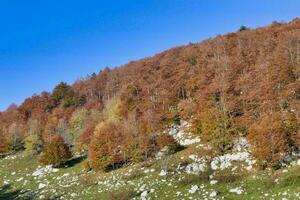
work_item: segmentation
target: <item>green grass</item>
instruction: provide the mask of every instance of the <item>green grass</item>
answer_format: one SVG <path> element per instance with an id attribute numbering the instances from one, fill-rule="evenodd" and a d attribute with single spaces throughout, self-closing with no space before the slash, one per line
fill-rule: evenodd
<path id="1" fill-rule="evenodd" d="M 4 159 L 0 160 L 0 200 L 18 199 L 81 199 L 114 200 L 140 199 L 141 192 L 139 188 L 153 192 L 148 195 L 151 199 L 167 200 L 182 199 L 211 199 L 210 194 L 215 190 L 218 194 L 215 199 L 226 199 L 230 200 L 247 199 L 300 199 L 300 166 L 295 166 L 288 168 L 287 173 L 283 170 L 271 171 L 255 171 L 250 173 L 240 170 L 233 173 L 231 170 L 227 170 L 215 172 L 211 171 L 205 172 L 198 175 L 189 175 L 181 171 L 179 173 L 176 169 L 179 164 L 187 164 L 191 161 L 187 157 L 195 150 L 191 147 L 170 156 L 167 169 L 168 173 L 166 177 L 159 176 L 159 173 L 166 164 L 163 160 L 152 160 L 118 169 L 108 173 L 96 172 L 86 172 L 81 163 L 76 163 L 70 167 L 62 168 L 58 172 L 49 174 L 40 178 L 33 177 L 32 174 L 38 167 L 37 158 L 28 156 L 22 153 L 18 154 L 15 159 Z M 234 193 L 230 193 L 229 190 L 240 186 L 244 192 L 239 195 Z M 192 195 L 189 191 L 193 185 L 197 185 L 200 189 Z M 218 183 L 211 186 L 209 176 L 213 174 L 214 178 Z M 48 184 L 45 188 L 39 190 L 38 188 L 40 183 Z M 5 180 L 9 180 L 10 184 L 5 186 L 3 184 Z"/>

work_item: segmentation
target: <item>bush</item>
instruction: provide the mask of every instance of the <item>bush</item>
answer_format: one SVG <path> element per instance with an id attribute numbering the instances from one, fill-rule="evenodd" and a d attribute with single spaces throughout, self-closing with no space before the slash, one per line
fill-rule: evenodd
<path id="1" fill-rule="evenodd" d="M 125 151 L 128 161 L 133 162 L 139 162 L 143 160 L 143 153 L 141 145 L 136 141 L 132 139 L 132 141 L 130 141 L 126 144 L 126 148 Z"/>
<path id="2" fill-rule="evenodd" d="M 41 152 L 42 151 L 43 143 L 42 137 L 38 135 L 29 135 L 29 136 L 25 138 L 25 148 L 27 153 L 30 154 L 31 154 L 35 155 Z"/>
<path id="3" fill-rule="evenodd" d="M 167 154 L 170 155 L 175 153 L 183 149 L 183 148 L 180 144 L 179 145 L 176 141 L 172 136 L 165 134 L 161 134 L 163 135 L 158 136 L 157 141 L 159 148 L 161 149 L 165 147 L 169 147 L 168 148 Z"/>
<path id="4" fill-rule="evenodd" d="M 41 163 L 45 165 L 50 165 L 50 164 L 56 167 L 60 167 L 61 166 L 67 161 L 71 158 L 71 153 L 68 146 L 65 143 L 63 139 L 60 135 L 56 134 L 50 140 L 45 146 L 42 152 L 39 160 L 40 162 Z"/>
<path id="5" fill-rule="evenodd" d="M 108 197 L 109 200 L 129 200 L 134 198 L 138 196 L 138 193 L 133 190 L 125 190 L 123 191 L 119 191 L 109 192 L 107 193 Z"/>
<path id="6" fill-rule="evenodd" d="M 284 123 L 282 123 L 281 117 L 280 113 L 274 113 L 271 115 L 265 116 L 261 118 L 260 122 L 251 126 L 249 132 L 248 139 L 252 146 L 252 152 L 255 157 L 260 160 L 264 163 L 269 163 L 273 164 L 284 156 L 287 152 L 289 148 L 288 143 L 288 136 L 284 127 Z"/>
<path id="7" fill-rule="evenodd" d="M 88 160 L 84 160 L 82 163 L 82 167 L 87 171 L 90 171 L 91 169 L 91 167 Z"/>

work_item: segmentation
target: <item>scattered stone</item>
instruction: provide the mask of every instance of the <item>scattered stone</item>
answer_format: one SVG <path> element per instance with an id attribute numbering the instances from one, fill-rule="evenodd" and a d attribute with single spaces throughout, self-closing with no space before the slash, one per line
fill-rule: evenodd
<path id="1" fill-rule="evenodd" d="M 199 190 L 199 187 L 197 185 L 193 185 L 189 191 L 189 193 L 193 194 Z"/>
<path id="2" fill-rule="evenodd" d="M 168 173 L 164 170 L 160 170 L 162 171 L 159 173 L 159 176 L 166 176 L 167 174 Z"/>
<path id="3" fill-rule="evenodd" d="M 212 191 L 210 195 L 211 198 L 213 198 L 217 196 L 217 192 L 216 191 Z"/>
<path id="4" fill-rule="evenodd" d="M 239 187 L 231 189 L 230 188 L 229 192 L 238 194 L 239 195 L 243 193 L 243 189 Z"/>
<path id="5" fill-rule="evenodd" d="M 40 183 L 38 187 L 38 189 L 42 189 L 46 187 L 46 184 Z"/>

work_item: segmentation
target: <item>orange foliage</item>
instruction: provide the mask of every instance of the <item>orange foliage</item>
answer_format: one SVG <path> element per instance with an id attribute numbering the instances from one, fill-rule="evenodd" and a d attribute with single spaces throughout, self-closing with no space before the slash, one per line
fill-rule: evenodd
<path id="1" fill-rule="evenodd" d="M 110 122 L 102 122 L 96 126 L 93 138 L 90 145 L 89 151 L 88 158 L 90 162 L 90 166 L 95 169 L 103 170 L 112 165 L 120 163 L 125 161 L 123 156 L 122 149 L 124 141 L 124 136 L 117 124 Z"/>
<path id="2" fill-rule="evenodd" d="M 251 126 L 250 137 L 253 144 L 257 144 L 259 149 L 257 155 L 268 160 L 273 160 L 279 157 L 280 153 L 285 151 L 286 136 L 281 134 L 281 128 L 277 122 L 272 121 L 275 135 L 269 133 L 266 120 L 259 118 L 273 112 L 293 112 L 299 123 L 300 109 L 300 67 L 300 20 L 297 19 L 289 23 L 281 24 L 277 23 L 266 27 L 222 35 L 199 43 L 176 47 L 151 57 L 132 62 L 120 67 L 112 69 L 106 68 L 98 74 L 94 74 L 76 82 L 70 86 L 63 84 L 58 85 L 51 93 L 43 93 L 26 99 L 21 106 L 11 106 L 7 111 L 0 113 L 0 128 L 7 138 L 12 138 L 8 130 L 11 124 L 16 123 L 22 128 L 21 133 L 25 134 L 29 128 L 29 121 L 36 120 L 40 121 L 43 131 L 43 136 L 45 141 L 53 135 L 58 121 L 62 119 L 67 122 L 75 110 L 84 107 L 88 110 L 93 110 L 103 111 L 107 102 L 117 97 L 121 100 L 121 121 L 126 121 L 127 116 L 135 114 L 139 125 L 138 134 L 131 135 L 131 131 L 117 131 L 112 127 L 104 129 L 122 137 L 121 145 L 126 140 L 126 149 L 135 149 L 139 156 L 147 157 L 157 150 L 156 133 L 162 131 L 178 114 L 181 119 L 197 118 L 196 113 L 201 113 L 207 101 L 213 101 L 221 112 L 226 113 L 230 118 L 230 127 L 238 127 L 238 131 L 246 135 Z M 103 133 L 97 133 L 91 143 L 91 156 L 95 157 L 92 152 L 98 152 L 97 141 L 112 139 L 114 149 L 119 142 Z M 90 125 L 86 124 L 86 129 L 81 138 L 85 144 L 90 144 L 95 123 Z M 262 146 L 272 137 L 275 150 L 270 152 Z M 119 154 L 113 151 L 113 157 L 110 163 L 114 163 Z M 99 149 L 107 152 L 111 147 L 105 145 Z M 279 148 L 274 144 L 279 143 Z M 120 152 L 117 145 L 117 152 Z"/>
<path id="3" fill-rule="evenodd" d="M 254 156 L 260 160 L 271 162 L 277 161 L 283 157 L 287 153 L 289 149 L 288 142 L 288 137 L 283 126 L 280 114 L 278 113 L 270 113 L 272 114 L 262 117 L 258 124 L 255 124 L 250 127 L 248 138 L 252 146 L 252 152 Z"/>

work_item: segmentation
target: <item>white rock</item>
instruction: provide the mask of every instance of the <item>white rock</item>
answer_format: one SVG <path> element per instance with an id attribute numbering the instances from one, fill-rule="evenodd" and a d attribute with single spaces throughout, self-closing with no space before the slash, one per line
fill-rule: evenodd
<path id="1" fill-rule="evenodd" d="M 199 187 L 197 185 L 193 185 L 189 191 L 189 193 L 193 194 L 199 190 Z"/>
<path id="2" fill-rule="evenodd" d="M 3 184 L 6 185 L 10 184 L 10 181 L 9 180 L 5 180 L 4 179 Z"/>
<path id="3" fill-rule="evenodd" d="M 162 171 L 159 173 L 159 176 L 166 176 L 167 174 L 168 173 L 164 170 L 160 170 Z"/>
<path id="4" fill-rule="evenodd" d="M 72 197 L 76 197 L 78 195 L 76 193 L 72 193 L 71 196 Z"/>
<path id="5" fill-rule="evenodd" d="M 141 193 L 141 198 L 142 200 L 146 200 L 146 199 L 148 195 L 148 191 L 145 191 Z"/>
<path id="6" fill-rule="evenodd" d="M 16 182 L 19 182 L 23 180 L 25 178 L 22 177 L 18 179 L 17 178 Z"/>
<path id="7" fill-rule="evenodd" d="M 53 172 L 55 173 L 59 171 L 59 169 L 55 168 L 53 168 Z"/>
<path id="8" fill-rule="evenodd" d="M 46 184 L 40 183 L 38 187 L 38 189 L 42 189 L 46 187 Z"/>
<path id="9" fill-rule="evenodd" d="M 210 197 L 212 197 L 213 198 L 217 196 L 217 192 L 216 191 L 212 191 L 214 192 L 211 192 Z"/>
<path id="10" fill-rule="evenodd" d="M 230 188 L 229 192 L 238 194 L 239 195 L 243 193 L 243 189 L 239 187 L 231 189 Z"/>

